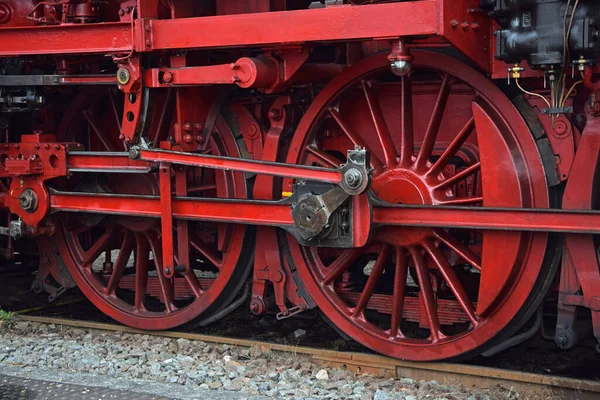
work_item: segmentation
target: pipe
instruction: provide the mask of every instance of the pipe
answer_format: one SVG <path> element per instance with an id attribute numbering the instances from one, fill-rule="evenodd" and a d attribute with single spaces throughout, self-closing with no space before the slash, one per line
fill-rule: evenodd
<path id="1" fill-rule="evenodd" d="M 503 342 L 502 342 L 487 350 L 480 354 L 488 358 L 494 356 L 499 353 L 517 345 L 522 343 L 531 338 L 539 331 L 542 324 L 543 316 L 542 306 L 536 313 L 534 322 L 531 328 L 524 332 L 518 335 L 516 335 Z"/>

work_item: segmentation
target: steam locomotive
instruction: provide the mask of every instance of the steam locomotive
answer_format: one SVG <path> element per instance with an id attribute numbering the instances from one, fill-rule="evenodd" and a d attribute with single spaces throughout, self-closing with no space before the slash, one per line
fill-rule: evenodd
<path id="1" fill-rule="evenodd" d="M 600 222 L 596 193 L 600 150 L 600 84 L 594 81 L 600 52 L 600 3 L 590 0 L 321 0 L 0 0 L 0 190 L 2 259 L 9 260 L 31 252 L 40 257 L 32 290 L 48 293 L 50 302 L 75 286 L 102 312 L 123 324 L 146 330 L 198 327 L 219 320 L 249 299 L 249 311 L 257 315 L 274 311 L 280 320 L 317 308 L 338 329 L 369 348 L 392 357 L 421 361 L 466 357 L 499 350 L 524 327 L 535 330 L 552 316 L 557 346 L 567 350 L 591 335 L 600 341 L 600 273 L 597 238 Z"/>

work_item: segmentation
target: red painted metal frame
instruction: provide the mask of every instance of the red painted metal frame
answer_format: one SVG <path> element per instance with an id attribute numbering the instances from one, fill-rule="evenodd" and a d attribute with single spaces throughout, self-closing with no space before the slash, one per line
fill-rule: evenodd
<path id="1" fill-rule="evenodd" d="M 485 44 L 485 34 L 481 35 L 487 25 L 487 18 L 470 11 L 476 8 L 477 0 L 462 0 L 458 6 L 455 1 L 441 0 L 424 0 L 417 1 L 359 6 L 328 7 L 323 9 L 301 10 L 158 20 L 147 18 L 155 15 L 146 15 L 133 22 L 122 22 L 95 24 L 66 24 L 55 26 L 0 28 L 0 40 L 3 44 L 0 56 L 34 55 L 39 54 L 127 53 L 179 49 L 201 49 L 250 46 L 254 47 L 295 45 L 299 43 L 381 39 L 390 39 L 406 36 L 443 36 L 482 66 L 487 67 L 489 59 L 480 55 L 487 53 L 489 46 Z M 206 35 L 191 35 L 190 32 L 211 32 Z M 453 22 L 458 19 L 465 24 L 459 27 Z"/>
<path id="2" fill-rule="evenodd" d="M 409 35 L 435 35 L 439 33 L 439 2 L 435 0 L 417 1 L 363 6 L 331 7 L 320 9 L 190 18 L 176 20 L 150 20 L 152 45 L 150 50 L 162 50 L 192 48 L 208 48 L 250 46 L 256 47 L 272 45 L 280 46 L 305 42 L 326 42 L 346 40 L 394 38 Z M 210 32 L 206 35 L 190 35 L 190 32 Z"/>
<path id="3" fill-rule="evenodd" d="M 14 28 L 0 28 L 0 41 L 2 45 L 0 51 L 1 57 L 13 56 L 55 54 L 89 54 L 122 53 L 130 52 L 133 48 L 132 23 L 104 23 L 102 24 L 74 24 L 55 26 L 20 27 Z"/>
<path id="4" fill-rule="evenodd" d="M 308 308 L 306 300 L 298 295 L 298 287 L 292 276 L 292 273 L 282 254 L 277 231 L 274 227 L 257 227 L 257 242 L 254 263 L 252 290 L 250 309 L 254 314 L 258 315 L 267 311 L 265 298 L 267 294 L 267 282 L 272 282 L 275 301 L 281 316 L 290 316 L 290 311 L 287 306 L 288 301 L 293 304 L 295 310 L 304 310 Z M 276 162 L 281 144 L 281 139 L 290 118 L 286 118 L 286 106 L 292 104 L 292 98 L 283 95 L 275 101 L 271 108 L 271 126 L 264 139 L 264 148 L 262 152 L 262 161 Z M 281 194 L 277 192 L 278 187 L 273 176 L 259 175 L 256 179 L 254 187 L 254 198 L 258 200 L 271 200 L 278 199 Z M 279 118 L 273 118 L 274 114 L 279 114 Z"/>
<path id="5" fill-rule="evenodd" d="M 0 28 L 0 40 L 3 44 L 0 56 L 14 56 L 48 54 L 127 54 L 131 56 L 135 52 L 144 52 L 179 49 L 201 49 L 243 47 L 287 46 L 308 43 L 359 40 L 386 40 L 409 36 L 439 36 L 451 43 L 484 69 L 489 69 L 490 61 L 489 19 L 484 15 L 473 10 L 478 10 L 478 0 L 422 0 L 416 1 L 358 6 L 341 6 L 304 10 L 261 12 L 257 13 L 184 18 L 164 19 L 157 19 L 154 13 L 141 13 L 138 20 L 97 24 L 67 24 L 48 26 Z M 207 34 L 193 35 L 189 32 L 211 32 Z M 147 1 L 139 1 L 142 6 L 148 5 Z"/>
<path id="6" fill-rule="evenodd" d="M 560 284 L 556 335 L 555 340 L 560 347 L 569 348 L 576 344 L 578 336 L 574 326 L 576 318 L 576 306 L 583 306 L 591 309 L 593 332 L 595 337 L 600 341 L 600 277 L 600 265 L 597 255 L 596 244 L 592 235 L 584 235 L 566 234 L 565 238 L 566 250 L 563 257 Z M 577 152 L 563 198 L 563 208 L 570 210 L 592 210 L 596 205 L 594 200 L 596 196 L 598 173 L 597 167 L 600 159 L 600 114 L 597 109 L 598 105 L 595 101 L 591 101 L 586 107 L 588 121 L 582 135 L 580 145 Z M 600 85 L 592 85 L 593 89 L 600 89 Z M 583 211 L 581 215 L 585 217 Z"/>

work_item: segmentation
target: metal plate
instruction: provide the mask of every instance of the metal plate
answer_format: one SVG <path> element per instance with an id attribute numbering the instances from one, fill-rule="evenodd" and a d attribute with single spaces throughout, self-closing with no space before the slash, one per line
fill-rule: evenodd
<path id="1" fill-rule="evenodd" d="M 118 390 L 107 389 L 107 388 L 68 384 L 29 379 L 18 378 L 4 375 L 0 375 L 0 400 L 43 400 L 58 399 L 67 400 L 72 399 L 76 400 L 97 399 L 117 399 L 140 400 L 166 400 L 169 398 Z"/>

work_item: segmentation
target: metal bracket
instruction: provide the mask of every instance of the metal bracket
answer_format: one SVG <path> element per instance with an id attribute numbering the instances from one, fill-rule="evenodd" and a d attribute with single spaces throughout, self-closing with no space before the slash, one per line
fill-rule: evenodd
<path id="1" fill-rule="evenodd" d="M 330 220 L 333 213 L 348 199 L 349 195 L 341 187 L 337 186 L 323 194 L 317 194 L 307 193 L 300 199 L 292 209 L 292 216 L 295 226 L 299 233 L 306 241 L 310 241 L 317 236 L 330 227 Z"/>
<path id="2" fill-rule="evenodd" d="M 370 184 L 369 173 L 370 162 L 369 161 L 369 154 L 366 150 L 359 147 L 357 147 L 353 150 L 349 150 L 347 154 L 347 163 L 341 168 L 342 172 L 342 179 L 340 183 L 341 188 L 349 195 L 358 195 L 365 192 Z"/>
<path id="3" fill-rule="evenodd" d="M 543 108 L 542 110 L 542 114 L 547 115 L 571 114 L 574 112 L 574 108 L 571 106 L 567 106 L 569 107 L 549 108 Z"/>
<path id="4" fill-rule="evenodd" d="M 292 218 L 295 226 L 285 228 L 303 246 L 319 247 L 350 248 L 355 247 L 353 227 L 353 197 L 343 191 L 342 187 L 318 183 L 294 184 L 293 195 L 287 200 L 292 202 Z"/>

